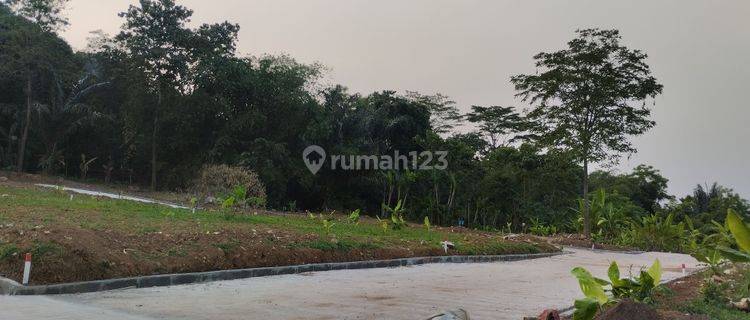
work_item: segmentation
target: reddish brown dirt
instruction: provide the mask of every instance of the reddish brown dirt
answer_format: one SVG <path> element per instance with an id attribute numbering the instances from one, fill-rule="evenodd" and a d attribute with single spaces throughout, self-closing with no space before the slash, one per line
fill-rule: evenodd
<path id="1" fill-rule="evenodd" d="M 671 291 L 671 293 L 663 294 L 656 297 L 661 312 L 666 312 L 669 310 L 675 310 L 685 303 L 699 298 L 701 294 L 700 290 L 703 285 L 705 277 L 706 277 L 704 273 L 699 273 L 684 278 L 673 281 L 667 284 L 667 286 Z"/>
<path id="2" fill-rule="evenodd" d="M 504 237 L 508 240 L 521 241 L 532 243 L 546 242 L 552 245 L 574 247 L 590 249 L 593 247 L 600 250 L 621 251 L 633 251 L 637 249 L 631 248 L 599 243 L 595 243 L 590 239 L 586 239 L 583 235 L 577 234 L 561 234 L 545 237 L 526 234 L 515 234 Z"/>
<path id="3" fill-rule="evenodd" d="M 655 310 L 655 309 L 648 305 L 640 303 L 636 303 L 631 301 L 623 301 L 608 309 L 597 318 L 600 320 L 631 320 L 635 319 L 642 320 L 660 320 L 660 317 Z"/>
<path id="4" fill-rule="evenodd" d="M 127 234 L 112 230 L 101 231 L 78 228 L 63 228 L 51 227 L 27 232 L 13 227 L 5 227 L 0 230 L 0 238 L 6 243 L 13 243 L 20 249 L 10 257 L 0 262 L 0 275 L 19 281 L 22 275 L 23 253 L 28 251 L 33 252 L 33 275 L 31 284 L 45 284 L 171 273 L 194 272 L 229 269 L 334 262 L 404 258 L 408 257 L 445 255 L 441 249 L 409 246 L 394 248 L 385 248 L 338 250 L 323 250 L 303 247 L 298 245 L 318 240 L 318 235 L 301 235 L 277 230 L 258 228 L 256 235 L 224 229 L 208 234 L 197 232 Z"/>
<path id="5" fill-rule="evenodd" d="M 637 249 L 632 248 L 613 245 L 608 244 L 596 243 L 590 239 L 586 239 L 583 235 L 577 234 L 560 234 L 548 238 L 550 243 L 567 246 L 586 248 L 592 248 L 592 246 L 596 249 L 604 250 L 617 251 L 633 251 Z"/>
<path id="6" fill-rule="evenodd" d="M 310 243 L 336 244 L 341 240 L 316 233 L 303 233 L 289 229 L 259 224 L 223 224 L 207 227 L 196 222 L 165 219 L 146 223 L 119 218 L 94 209 L 71 210 L 64 208 L 6 207 L 1 212 L 4 221 L 0 226 L 0 275 L 19 281 L 22 275 L 24 252 L 33 253 L 32 284 L 45 284 L 171 273 L 194 272 L 228 269 L 334 262 L 444 255 L 443 249 L 418 241 L 399 241 L 382 245 L 351 247 L 344 249 L 316 249 Z M 480 247 L 484 243 L 498 243 L 500 235 L 457 228 L 435 228 L 436 232 L 461 233 L 465 243 Z M 0 181 L 0 185 L 32 189 L 28 182 Z M 536 245 L 543 252 L 556 251 L 556 248 L 541 242 Z M 357 239 L 357 243 L 373 243 L 370 239 Z M 534 243 L 529 240 L 509 241 L 509 243 Z M 374 223 L 367 218 L 361 223 Z"/>
<path id="7" fill-rule="evenodd" d="M 42 284 L 103 279 L 119 277 L 171 273 L 208 271 L 213 270 L 312 263 L 401 258 L 406 257 L 439 255 L 444 253 L 438 249 L 417 248 L 369 249 L 353 249 L 345 251 L 323 250 L 301 247 L 295 248 L 294 244 L 317 240 L 317 235 L 304 236 L 271 229 L 258 229 L 256 234 L 224 229 L 210 234 L 183 232 L 174 234 L 160 233 L 151 233 L 143 235 L 125 234 L 112 230 L 99 231 L 76 228 L 47 228 L 24 232 L 13 227 L 0 228 L 0 237 L 4 242 L 13 243 L 19 248 L 27 248 L 34 253 L 32 284 Z M 12 257 L 0 263 L 0 272 L 11 279 L 19 280 L 22 274 L 23 258 L 20 251 Z M 39 244 L 46 245 L 39 250 Z"/>

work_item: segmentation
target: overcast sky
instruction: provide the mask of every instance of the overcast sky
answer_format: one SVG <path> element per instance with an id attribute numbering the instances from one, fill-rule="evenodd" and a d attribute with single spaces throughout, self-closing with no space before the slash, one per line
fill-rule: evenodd
<path id="1" fill-rule="evenodd" d="M 665 87 L 663 95 L 657 98 L 652 113 L 658 127 L 633 140 L 640 151 L 617 167 L 624 171 L 642 163 L 656 166 L 670 181 L 670 191 L 679 196 L 686 194 L 698 183 L 718 181 L 750 199 L 750 171 L 745 163 L 750 155 L 748 95 L 750 91 L 750 1 L 614 1 L 380 0 L 265 0 L 178 0 L 177 2 L 194 10 L 193 23 L 229 21 L 241 24 L 239 51 L 243 54 L 287 53 L 302 62 L 319 62 L 329 67 L 326 82 L 344 84 L 355 92 L 368 93 L 377 90 L 412 90 L 427 94 L 440 92 L 451 97 L 466 111 L 471 105 L 520 105 L 508 80 L 512 74 L 534 72 L 532 56 L 538 52 L 560 49 L 573 37 L 575 28 L 619 28 L 628 47 L 645 51 L 654 74 Z M 63 34 L 76 49 L 84 48 L 90 31 L 100 29 L 110 34 L 116 34 L 123 20 L 115 15 L 138 1 L 118 0 L 72 0 L 68 12 L 71 25 Z"/>

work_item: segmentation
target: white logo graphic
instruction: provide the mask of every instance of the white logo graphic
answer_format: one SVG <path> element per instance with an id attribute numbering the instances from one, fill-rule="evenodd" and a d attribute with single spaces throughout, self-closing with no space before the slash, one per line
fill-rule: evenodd
<path id="1" fill-rule="evenodd" d="M 317 174 L 323 166 L 325 162 L 326 158 L 326 154 L 325 150 L 321 147 L 316 145 L 311 145 L 306 148 L 303 152 L 303 160 L 310 171 L 313 175 Z"/>

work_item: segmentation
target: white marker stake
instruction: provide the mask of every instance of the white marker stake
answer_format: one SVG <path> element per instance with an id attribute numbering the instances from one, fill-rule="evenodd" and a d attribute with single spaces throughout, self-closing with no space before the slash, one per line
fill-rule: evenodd
<path id="1" fill-rule="evenodd" d="M 683 277 L 686 273 L 686 267 L 684 263 L 682 265 L 682 271 Z"/>
<path id="2" fill-rule="evenodd" d="M 25 258 L 24 270 L 23 277 L 23 285 L 27 285 L 29 281 L 30 274 L 31 268 L 31 255 L 30 253 L 26 253 Z"/>

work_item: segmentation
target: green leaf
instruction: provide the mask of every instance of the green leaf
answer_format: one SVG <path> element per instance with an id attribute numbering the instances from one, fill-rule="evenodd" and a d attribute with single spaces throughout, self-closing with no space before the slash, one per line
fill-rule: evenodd
<path id="1" fill-rule="evenodd" d="M 653 265 L 648 269 L 648 273 L 654 281 L 654 284 L 657 285 L 660 283 L 662 275 L 662 270 L 660 262 L 657 258 Z"/>
<path id="2" fill-rule="evenodd" d="M 620 278 L 620 273 L 619 268 L 616 262 L 614 261 L 613 261 L 610 266 L 608 270 L 608 276 L 613 286 L 622 286 L 623 282 Z"/>
<path id="3" fill-rule="evenodd" d="M 641 271 L 641 274 L 638 280 L 638 284 L 641 288 L 643 290 L 649 290 L 657 285 L 658 283 L 654 277 L 647 271 Z"/>
<path id="4" fill-rule="evenodd" d="M 750 228 L 745 224 L 740 216 L 732 209 L 728 209 L 727 220 L 727 224 L 737 243 L 740 248 L 747 253 L 750 253 Z"/>
<path id="5" fill-rule="evenodd" d="M 716 248 L 719 252 L 721 252 L 724 257 L 733 262 L 750 262 L 750 254 L 732 249 L 731 248 L 723 247 L 720 246 Z"/>
<path id="6" fill-rule="evenodd" d="M 578 280 L 582 291 L 584 295 L 588 298 L 595 299 L 599 304 L 603 304 L 608 303 L 609 299 L 606 294 L 602 285 L 586 270 L 580 267 L 577 267 L 570 271 Z"/>
<path id="7" fill-rule="evenodd" d="M 586 298 L 584 299 L 576 300 L 574 304 L 575 310 L 573 316 L 573 320 L 590 320 L 594 318 L 599 308 L 599 305 L 596 299 Z"/>

